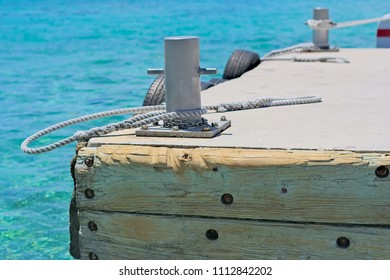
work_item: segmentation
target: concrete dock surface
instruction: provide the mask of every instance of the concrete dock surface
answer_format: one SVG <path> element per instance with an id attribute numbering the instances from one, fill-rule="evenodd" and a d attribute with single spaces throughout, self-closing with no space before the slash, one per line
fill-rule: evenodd
<path id="1" fill-rule="evenodd" d="M 202 106 L 233 102 L 252 100 L 264 97 L 288 97 L 319 96 L 323 99 L 321 103 L 287 106 L 281 106 L 230 112 L 207 114 L 203 116 L 211 122 L 219 120 L 224 115 L 233 125 L 218 136 L 210 139 L 154 137 L 140 137 L 135 135 L 135 130 L 126 130 L 113 133 L 104 137 L 94 138 L 89 141 L 89 146 L 98 146 L 108 144 L 124 144 L 181 147 L 226 147 L 272 149 L 338 150 L 384 152 L 390 152 L 390 49 L 342 49 L 338 52 L 295 53 L 278 56 L 276 58 L 309 58 L 330 57 L 347 59 L 350 63 L 320 62 L 295 62 L 286 60 L 263 61 L 260 65 L 239 78 L 225 82 L 202 92 Z"/>

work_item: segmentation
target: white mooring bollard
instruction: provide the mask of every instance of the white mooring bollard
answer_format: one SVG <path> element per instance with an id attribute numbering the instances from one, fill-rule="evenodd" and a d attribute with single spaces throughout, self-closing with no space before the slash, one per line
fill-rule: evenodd
<path id="1" fill-rule="evenodd" d="M 198 37 L 166 37 L 164 40 L 165 73 L 166 105 L 166 111 L 170 112 L 186 110 L 201 109 L 200 80 L 200 68 L 199 64 L 200 59 L 199 42 Z"/>
<path id="2" fill-rule="evenodd" d="M 217 74 L 217 68 L 200 68 L 200 59 L 199 38 L 194 36 L 176 36 L 164 38 L 164 69 L 148 69 L 148 74 L 159 75 L 164 74 L 165 78 L 165 91 L 166 113 L 185 111 L 201 110 L 201 93 L 200 74 Z M 229 127 L 232 123 L 228 120 L 222 120 L 210 123 L 200 115 L 193 114 L 196 116 L 177 119 L 165 120 L 163 124 L 158 123 L 152 126 L 146 126 L 136 131 L 136 136 L 164 137 L 211 138 Z"/>
<path id="3" fill-rule="evenodd" d="M 313 30 L 313 41 L 314 45 L 321 49 L 329 49 L 329 31 L 327 30 Z M 326 8 L 315 8 L 313 11 L 313 19 L 316 20 L 328 20 L 329 18 L 329 10 Z"/>

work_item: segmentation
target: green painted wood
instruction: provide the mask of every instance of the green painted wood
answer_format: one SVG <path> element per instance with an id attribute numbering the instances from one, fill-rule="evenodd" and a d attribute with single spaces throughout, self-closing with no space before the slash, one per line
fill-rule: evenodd
<path id="1" fill-rule="evenodd" d="M 81 259 L 88 259 L 92 257 L 100 259 L 352 259 L 388 259 L 390 255 L 390 228 L 349 227 L 329 225 L 301 224 L 224 219 L 162 216 L 120 213 L 112 213 L 97 211 L 81 211 L 80 220 L 82 237 L 80 247 Z M 219 237 L 215 240 L 211 240 L 206 237 L 206 232 L 211 229 L 217 232 Z M 349 244 L 347 248 L 340 247 L 337 241 L 341 236 L 348 239 Z M 90 221 L 96 223 L 96 231 L 91 231 L 89 225 Z"/>
<path id="2" fill-rule="evenodd" d="M 179 215 L 287 221 L 379 225 L 390 225 L 390 178 L 380 178 L 375 175 L 376 167 L 390 163 L 389 156 L 384 154 L 368 154 L 348 152 L 292 151 L 284 150 L 276 151 L 228 149 L 176 149 L 130 146 L 113 146 L 106 148 L 90 148 L 79 151 L 76 167 L 76 196 L 78 209 L 173 215 Z M 226 205 L 220 199 L 225 193 L 233 195 L 233 203 Z M 87 188 L 94 191 L 94 198 L 89 200 L 84 193 Z M 94 163 L 92 167 L 85 166 L 85 158 L 94 157 Z"/>

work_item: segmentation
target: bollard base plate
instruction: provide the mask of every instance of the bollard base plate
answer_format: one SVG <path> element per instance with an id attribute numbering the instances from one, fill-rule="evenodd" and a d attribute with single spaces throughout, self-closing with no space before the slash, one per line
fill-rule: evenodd
<path id="1" fill-rule="evenodd" d="M 305 51 L 306 52 L 339 52 L 339 47 L 335 46 L 330 46 L 327 48 L 323 48 L 316 46 L 312 46 L 314 47 L 310 49 Z"/>
<path id="2" fill-rule="evenodd" d="M 136 136 L 149 137 L 168 137 L 191 138 L 212 138 L 226 129 L 231 126 L 231 121 L 229 120 L 224 121 L 212 122 L 213 125 L 206 126 L 200 127 L 193 127 L 186 129 L 179 129 L 175 130 L 171 128 L 166 128 L 162 126 L 158 125 L 153 126 L 149 126 L 145 129 L 146 128 L 141 128 L 136 130 Z"/>

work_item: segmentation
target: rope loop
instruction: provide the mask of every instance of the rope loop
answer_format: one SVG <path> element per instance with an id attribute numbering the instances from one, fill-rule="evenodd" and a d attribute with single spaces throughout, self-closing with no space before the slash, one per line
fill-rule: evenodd
<path id="1" fill-rule="evenodd" d="M 24 140 L 21 145 L 21 149 L 24 153 L 31 154 L 37 154 L 47 152 L 76 141 L 86 141 L 94 137 L 99 137 L 117 131 L 125 129 L 136 128 L 156 122 L 177 119 L 193 118 L 200 117 L 205 114 L 210 110 L 221 112 L 243 110 L 267 107 L 272 106 L 277 106 L 294 105 L 321 102 L 321 97 L 309 96 L 308 97 L 288 98 L 265 98 L 233 103 L 226 103 L 204 107 L 199 109 L 173 112 L 164 112 L 166 105 L 148 106 L 130 108 L 126 108 L 102 112 L 84 116 L 59 123 L 42 130 L 32 135 Z M 116 115 L 129 114 L 138 113 L 138 114 L 126 120 L 100 127 L 96 127 L 86 131 L 76 131 L 72 136 L 43 147 L 33 148 L 28 147 L 28 145 L 43 136 L 67 126 L 99 118 Z"/>

